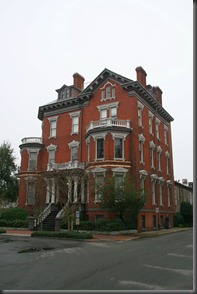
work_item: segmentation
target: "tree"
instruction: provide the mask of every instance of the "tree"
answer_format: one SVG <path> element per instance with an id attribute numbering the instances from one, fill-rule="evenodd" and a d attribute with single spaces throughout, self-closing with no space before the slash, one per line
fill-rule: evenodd
<path id="1" fill-rule="evenodd" d="M 18 194 L 18 188 L 17 171 L 17 167 L 15 163 L 15 158 L 13 154 L 13 150 L 10 143 L 6 142 L 4 142 L 4 143 L 0 145 L 0 203 L 4 202 L 5 203 L 14 202 L 17 200 Z"/>
<path id="2" fill-rule="evenodd" d="M 193 208 L 192 204 L 191 204 L 188 202 L 181 202 L 180 208 L 180 212 L 184 219 L 184 223 L 190 226 L 194 225 L 193 224 Z"/>
<path id="3" fill-rule="evenodd" d="M 132 180 L 127 177 L 121 182 L 117 183 L 115 176 L 113 179 L 109 179 L 105 181 L 104 185 L 97 187 L 97 191 L 101 198 L 100 207 L 103 209 L 107 209 L 113 211 L 118 212 L 120 218 L 126 226 L 136 225 L 138 212 L 144 205 L 146 201 L 145 194 L 135 188 L 135 184 Z"/>

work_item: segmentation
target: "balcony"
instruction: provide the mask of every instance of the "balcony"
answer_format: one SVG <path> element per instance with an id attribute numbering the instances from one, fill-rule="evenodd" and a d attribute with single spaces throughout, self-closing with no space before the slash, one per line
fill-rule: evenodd
<path id="1" fill-rule="evenodd" d="M 99 128 L 114 127 L 118 127 L 129 128 L 130 130 L 130 122 L 129 120 L 125 120 L 117 119 L 107 118 L 109 119 L 95 121 L 91 121 L 87 128 L 86 129 L 86 133 L 91 130 L 95 128 Z"/>
<path id="2" fill-rule="evenodd" d="M 44 145 L 42 143 L 42 138 L 40 137 L 25 137 L 27 138 L 23 138 L 21 141 L 22 143 L 19 147 L 20 149 L 27 148 L 27 147 L 30 148 L 36 148 L 40 149 L 44 147 Z"/>
<path id="3" fill-rule="evenodd" d="M 21 140 L 22 144 L 28 144 L 31 143 L 29 144 L 34 143 L 42 144 L 42 138 L 40 137 L 28 137 L 24 138 Z"/>
<path id="4" fill-rule="evenodd" d="M 77 161 L 72 162 L 70 161 L 68 162 L 60 163 L 56 163 L 48 164 L 47 167 L 47 171 L 59 170 L 74 169 L 80 169 L 84 170 L 85 164 Z"/>

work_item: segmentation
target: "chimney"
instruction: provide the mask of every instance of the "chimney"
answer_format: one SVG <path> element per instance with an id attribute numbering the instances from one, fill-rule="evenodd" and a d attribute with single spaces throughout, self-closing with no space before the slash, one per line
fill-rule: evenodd
<path id="1" fill-rule="evenodd" d="M 154 89 L 154 91 L 156 95 L 156 99 L 162 106 L 162 90 L 157 86 L 152 88 Z"/>
<path id="2" fill-rule="evenodd" d="M 74 73 L 73 76 L 73 85 L 78 89 L 81 91 L 84 89 L 84 83 L 85 79 L 79 74 L 78 73 Z"/>
<path id="3" fill-rule="evenodd" d="M 140 66 L 141 67 L 138 67 L 135 69 L 137 74 L 137 81 L 143 86 L 146 88 L 146 77 L 147 75 L 144 69 Z"/>

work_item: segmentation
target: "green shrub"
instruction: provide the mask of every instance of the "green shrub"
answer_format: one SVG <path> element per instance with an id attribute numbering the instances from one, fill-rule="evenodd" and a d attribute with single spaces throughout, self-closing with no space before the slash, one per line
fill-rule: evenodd
<path id="1" fill-rule="evenodd" d="M 48 237 L 65 238 L 82 239 L 92 239 L 93 237 L 91 233 L 85 233 L 73 231 L 62 232 L 46 231 L 35 231 L 30 235 L 33 237 Z"/>
<path id="2" fill-rule="evenodd" d="M 184 219 L 182 215 L 180 214 L 182 213 L 176 213 L 174 216 L 174 225 L 175 227 L 180 226 L 178 227 L 183 226 L 184 222 Z"/>
<path id="3" fill-rule="evenodd" d="M 2 229 L 0 229 L 0 234 L 5 233 L 6 233 L 6 230 Z"/>
<path id="4" fill-rule="evenodd" d="M 192 204 L 191 204 L 188 202 L 181 202 L 180 208 L 180 212 L 183 217 L 185 225 L 186 223 L 188 227 L 193 225 L 193 208 Z"/>
<path id="5" fill-rule="evenodd" d="M 27 228 L 28 226 L 28 221 L 26 220 L 14 219 L 16 220 L 10 220 L 0 219 L 0 226 L 3 227 L 14 227 L 23 228 Z"/>
<path id="6" fill-rule="evenodd" d="M 15 219 L 22 220 L 26 220 L 28 215 L 27 211 L 25 209 L 16 207 L 14 208 L 5 208 L 0 211 L 0 219 L 2 219 L 12 221 L 17 220 Z"/>

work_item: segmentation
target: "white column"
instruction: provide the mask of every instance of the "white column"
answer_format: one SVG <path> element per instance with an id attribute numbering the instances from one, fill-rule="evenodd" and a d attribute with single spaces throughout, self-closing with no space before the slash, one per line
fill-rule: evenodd
<path id="1" fill-rule="evenodd" d="M 51 203 L 55 203 L 55 182 L 53 178 L 51 181 L 51 187 L 52 185 L 51 190 L 51 195 L 52 193 L 51 198 Z"/>
<path id="2" fill-rule="evenodd" d="M 77 196 L 78 190 L 77 192 L 78 188 L 78 179 L 76 176 L 74 179 L 74 202 L 77 202 L 77 197 L 78 195 Z"/>
<path id="3" fill-rule="evenodd" d="M 50 201 L 50 184 L 48 179 L 46 179 L 47 184 L 46 197 L 46 203 L 49 203 Z"/>

